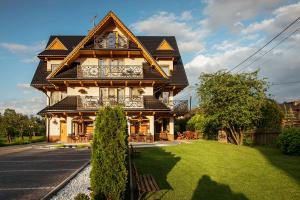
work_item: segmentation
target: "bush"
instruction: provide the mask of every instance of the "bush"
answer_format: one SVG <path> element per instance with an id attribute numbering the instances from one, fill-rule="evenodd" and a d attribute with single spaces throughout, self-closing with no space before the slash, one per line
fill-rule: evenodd
<path id="1" fill-rule="evenodd" d="M 75 200 L 90 200 L 89 196 L 83 193 L 79 193 L 74 199 Z"/>
<path id="2" fill-rule="evenodd" d="M 126 157 L 127 148 L 126 141 L 126 119 L 122 108 L 118 107 L 112 108 L 106 107 L 99 110 L 96 119 L 96 124 L 92 144 L 91 179 L 92 197 L 95 199 L 106 199 L 115 200 L 124 199 L 124 194 L 126 187 L 127 180 Z"/>
<path id="3" fill-rule="evenodd" d="M 278 140 L 278 144 L 281 150 L 284 154 L 295 155 L 300 155 L 300 128 L 292 127 L 288 128 L 284 128 L 281 134 L 279 135 Z"/>
<path id="4" fill-rule="evenodd" d="M 187 126 L 188 130 L 195 131 L 200 133 L 207 139 L 216 139 L 218 134 L 219 127 L 218 124 L 215 119 L 211 118 L 213 117 L 206 116 L 202 113 L 197 113 L 187 122 Z"/>

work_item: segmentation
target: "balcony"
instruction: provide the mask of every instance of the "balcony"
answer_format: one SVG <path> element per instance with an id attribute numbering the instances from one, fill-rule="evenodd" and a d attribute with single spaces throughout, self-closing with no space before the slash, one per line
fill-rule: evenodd
<path id="1" fill-rule="evenodd" d="M 129 96 L 121 97 L 113 96 L 109 95 L 109 96 L 102 97 L 94 96 L 78 96 L 77 101 L 77 103 L 78 109 L 87 110 L 92 110 L 99 109 L 99 107 L 104 106 L 117 106 L 117 105 L 121 106 L 125 108 L 142 108 L 144 107 L 143 100 L 143 96 Z"/>
<path id="2" fill-rule="evenodd" d="M 77 78 L 82 79 L 142 79 L 143 77 L 143 66 L 141 65 L 100 65 L 102 66 L 96 65 L 81 65 L 77 67 Z"/>
<path id="3" fill-rule="evenodd" d="M 128 38 L 123 37 L 119 35 L 115 35 L 117 34 L 113 32 L 104 37 L 102 36 L 95 36 L 94 41 L 94 49 L 128 49 L 129 47 L 129 43 L 127 39 Z"/>
<path id="4" fill-rule="evenodd" d="M 175 113 L 179 115 L 185 114 L 189 112 L 189 109 L 188 100 L 175 100 L 169 101 L 165 99 L 161 99 L 162 102 L 170 108 L 173 113 Z"/>

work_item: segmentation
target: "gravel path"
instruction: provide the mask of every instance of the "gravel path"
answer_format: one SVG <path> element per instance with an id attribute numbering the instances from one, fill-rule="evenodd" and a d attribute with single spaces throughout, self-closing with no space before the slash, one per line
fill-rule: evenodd
<path id="1" fill-rule="evenodd" d="M 82 172 L 81 172 L 75 177 L 62 189 L 58 192 L 56 196 L 52 197 L 51 200 L 74 200 L 75 196 L 79 193 L 84 193 L 88 195 L 90 194 L 90 190 L 89 192 L 88 187 L 90 187 L 90 172 L 91 168 L 89 164 Z"/>

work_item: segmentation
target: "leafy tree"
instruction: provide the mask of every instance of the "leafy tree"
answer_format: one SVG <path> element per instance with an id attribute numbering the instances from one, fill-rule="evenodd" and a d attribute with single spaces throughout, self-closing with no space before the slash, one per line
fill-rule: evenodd
<path id="1" fill-rule="evenodd" d="M 197 131 L 203 134 L 203 136 L 207 138 L 208 139 L 216 139 L 217 134 L 219 126 L 215 119 L 211 116 L 205 116 L 205 114 L 201 112 L 199 112 L 193 116 L 187 123 L 188 128 L 191 130 Z"/>
<path id="2" fill-rule="evenodd" d="M 197 89 L 200 105 L 206 115 L 216 119 L 217 123 L 227 132 L 228 138 L 232 143 L 239 145 L 243 143 L 243 132 L 248 128 L 253 127 L 255 123 L 260 119 L 262 105 L 266 97 L 265 93 L 267 88 L 267 84 L 265 81 L 258 78 L 258 72 L 249 73 L 233 74 L 227 73 L 223 71 L 219 71 L 211 74 L 204 73 L 199 76 L 200 82 L 198 89 Z"/>
<path id="3" fill-rule="evenodd" d="M 22 142 L 24 142 L 24 131 L 27 130 L 28 130 L 29 123 L 29 119 L 28 116 L 20 114 L 19 112 L 17 115 L 16 113 L 17 121 L 18 119 L 18 124 L 16 128 L 19 134 L 20 139 L 21 137 Z"/>
<path id="4" fill-rule="evenodd" d="M 276 102 L 277 101 L 275 101 L 271 99 L 266 99 L 263 104 L 261 110 L 262 117 L 261 118 L 258 122 L 257 126 L 259 133 L 260 131 L 265 132 L 281 132 L 281 124 L 284 117 L 284 114 L 282 110 Z"/>
<path id="5" fill-rule="evenodd" d="M 92 150 L 92 159 L 91 163 L 92 167 L 91 174 L 91 185 L 94 199 L 106 199 L 115 200 L 124 199 L 124 194 L 126 187 L 127 180 L 126 157 L 127 148 L 126 141 L 126 119 L 124 114 L 122 108 L 118 107 L 113 108 L 109 107 L 105 107 L 100 109 L 97 115 L 95 129 L 93 137 Z"/>
<path id="6" fill-rule="evenodd" d="M 13 138 L 17 132 L 18 122 L 17 113 L 12 109 L 7 109 L 4 111 L 3 120 L 3 126 L 4 126 L 7 139 L 8 142 L 11 143 Z"/>

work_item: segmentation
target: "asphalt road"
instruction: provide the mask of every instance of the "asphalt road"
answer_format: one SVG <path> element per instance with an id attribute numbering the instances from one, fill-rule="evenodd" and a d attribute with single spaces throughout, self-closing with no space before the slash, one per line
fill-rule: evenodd
<path id="1" fill-rule="evenodd" d="M 90 150 L 86 149 L 56 149 L 52 150 L 46 149 L 31 149 L 16 153 L 4 155 L 0 155 L 0 200 L 31 200 L 40 199 L 82 166 L 90 160 Z"/>

